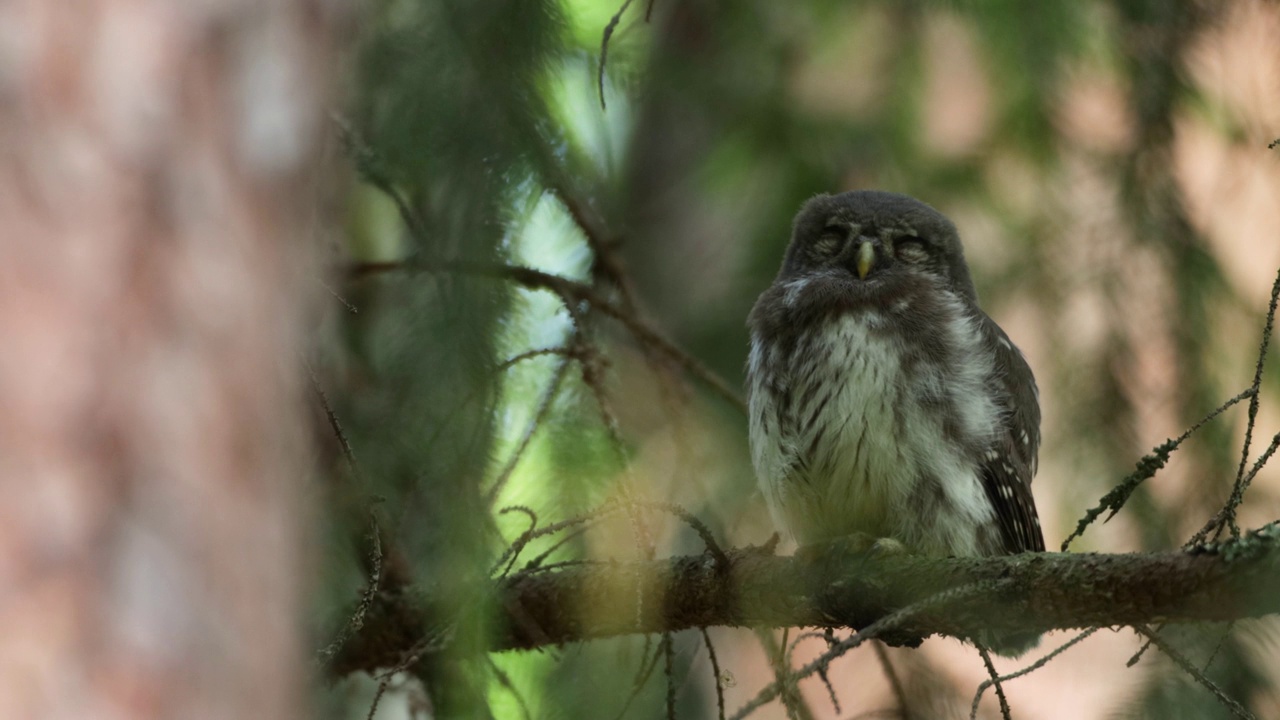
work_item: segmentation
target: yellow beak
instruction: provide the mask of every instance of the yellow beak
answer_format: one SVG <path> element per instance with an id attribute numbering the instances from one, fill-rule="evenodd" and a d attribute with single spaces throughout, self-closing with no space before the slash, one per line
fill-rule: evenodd
<path id="1" fill-rule="evenodd" d="M 875 252 L 871 242 L 864 241 L 859 244 L 857 252 L 856 266 L 859 279 L 864 279 L 870 271 L 874 264 L 875 258 Z"/>

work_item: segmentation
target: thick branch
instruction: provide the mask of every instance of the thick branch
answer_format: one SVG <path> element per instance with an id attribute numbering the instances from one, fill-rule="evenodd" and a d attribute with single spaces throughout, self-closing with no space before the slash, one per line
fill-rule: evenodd
<path id="1" fill-rule="evenodd" d="M 626 634 L 668 632 L 708 626 L 771 627 L 806 626 L 848 626 L 862 629 L 890 612 L 922 603 L 923 608 L 898 625 L 898 641 L 938 634 L 969 638 L 981 632 L 1039 632 L 1053 629 L 1198 621 L 1225 621 L 1280 612 L 1280 525 L 1273 524 L 1239 541 L 1198 548 L 1190 552 L 1109 555 L 1048 553 L 992 558 L 929 558 L 911 555 L 855 553 L 837 544 L 811 548 L 794 557 L 777 557 L 750 550 L 730 552 L 727 566 L 706 555 L 645 562 L 575 565 L 561 570 L 519 574 L 496 584 L 493 650 L 521 649 Z M 432 624 L 424 598 L 385 597 L 371 614 L 362 637 L 352 641 L 331 669 L 337 674 L 383 666 L 417 643 Z M 958 603 L 923 603 L 948 590 L 985 586 L 992 588 Z"/>

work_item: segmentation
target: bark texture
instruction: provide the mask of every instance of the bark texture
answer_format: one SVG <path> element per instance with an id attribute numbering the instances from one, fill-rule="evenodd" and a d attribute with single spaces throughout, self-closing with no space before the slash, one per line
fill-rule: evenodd
<path id="1" fill-rule="evenodd" d="M 1223 621 L 1280 612 L 1280 525 L 1270 525 L 1240 540 L 1183 552 L 1117 555 L 1042 553 L 1003 557 L 958 559 L 853 552 L 838 543 L 808 548 L 796 557 L 777 557 L 754 551 L 730 551 L 727 563 L 715 561 L 710 554 L 646 562 L 579 565 L 560 570 L 518 575 L 492 585 L 488 607 L 498 629 L 490 646 L 495 650 L 523 649 L 635 633 L 671 632 L 706 626 L 772 627 L 841 625 L 860 629 L 904 609 L 886 639 L 908 644 L 934 633 L 969 638 L 985 632 L 1017 633 L 1081 627 L 1137 625 L 1160 622 Z M 330 669 L 334 675 L 395 665 L 424 639 L 447 638 L 452 620 L 433 615 L 431 598 L 399 592 L 379 598 L 361 634 L 349 643 Z"/>
<path id="2" fill-rule="evenodd" d="M 304 647 L 299 627 L 305 445 L 299 343 L 315 283 L 307 234 L 311 209 L 309 172 L 320 130 L 337 1 L 16 0 L 0 6 L 0 421 L 0 718 L 197 718 L 299 717 Z"/>

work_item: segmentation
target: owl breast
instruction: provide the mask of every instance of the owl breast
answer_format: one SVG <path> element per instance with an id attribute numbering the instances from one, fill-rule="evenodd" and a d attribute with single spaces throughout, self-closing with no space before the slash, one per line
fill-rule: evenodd
<path id="1" fill-rule="evenodd" d="M 999 432 L 1001 417 L 990 391 L 994 365 L 979 339 L 979 330 L 958 301 L 937 303 L 926 322 L 905 322 L 891 314 L 911 315 L 914 308 L 906 300 L 875 308 L 847 308 L 780 333 L 754 332 L 748 369 L 753 459 L 761 487 L 776 523 L 803 545 L 857 532 L 898 539 L 916 552 L 938 555 L 984 555 L 999 552 L 999 536 L 994 512 L 980 482 L 979 463 Z"/>

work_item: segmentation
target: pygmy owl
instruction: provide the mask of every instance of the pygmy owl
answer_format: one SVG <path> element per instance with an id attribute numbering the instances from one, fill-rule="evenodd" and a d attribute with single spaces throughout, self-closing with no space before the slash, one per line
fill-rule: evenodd
<path id="1" fill-rule="evenodd" d="M 911 552 L 939 556 L 987 556 L 1045 549 L 1031 488 L 1040 440 L 1038 394 L 1031 369 L 1003 331 L 980 308 L 955 226 L 932 207 L 907 196 L 878 191 L 857 191 L 811 199 L 795 218 L 792 237 L 776 280 L 760 297 L 750 315 L 751 346 L 748 368 L 751 449 L 756 475 L 776 525 L 803 545 L 857 533 L 900 541 Z"/>

